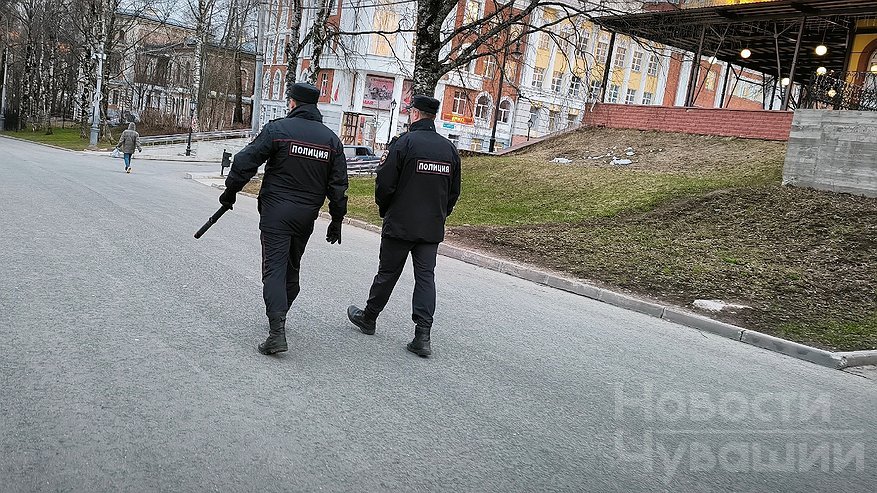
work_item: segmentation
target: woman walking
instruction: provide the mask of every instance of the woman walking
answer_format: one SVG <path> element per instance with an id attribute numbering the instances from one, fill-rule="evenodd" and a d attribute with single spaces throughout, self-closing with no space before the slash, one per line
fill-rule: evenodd
<path id="1" fill-rule="evenodd" d="M 134 152 L 135 148 L 142 153 L 142 149 L 139 142 L 139 133 L 135 131 L 137 130 L 134 122 L 128 124 L 128 129 L 122 132 L 119 142 L 115 148 L 118 149 L 123 153 L 126 174 L 131 172 L 131 158 Z"/>

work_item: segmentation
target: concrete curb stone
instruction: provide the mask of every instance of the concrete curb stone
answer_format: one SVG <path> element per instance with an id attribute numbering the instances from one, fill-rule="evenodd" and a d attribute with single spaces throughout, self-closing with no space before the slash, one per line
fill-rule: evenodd
<path id="1" fill-rule="evenodd" d="M 661 317 L 665 320 L 712 333 L 717 335 L 735 340 L 740 341 L 743 333 L 746 329 L 733 325 L 718 321 L 674 307 L 665 307 L 664 311 Z"/>
<path id="2" fill-rule="evenodd" d="M 836 353 L 831 352 L 812 347 L 755 331 L 744 330 L 741 337 L 740 341 L 752 345 L 791 356 L 800 359 L 812 362 L 820 365 L 839 369 L 843 368 L 843 359 Z"/>
<path id="3" fill-rule="evenodd" d="M 664 305 L 550 273 L 531 266 L 522 265 L 442 242 L 437 253 L 447 257 L 571 293 L 696 329 L 830 368 L 841 369 L 860 366 L 877 365 L 877 351 L 832 352 L 809 346 L 716 320 L 669 305 Z M 357 219 L 345 218 L 343 223 L 380 234 L 382 227 Z M 331 220 L 331 216 L 325 212 L 320 212 L 320 217 Z M 196 179 L 199 183 L 214 186 Z M 243 193 L 252 197 L 256 195 Z"/>

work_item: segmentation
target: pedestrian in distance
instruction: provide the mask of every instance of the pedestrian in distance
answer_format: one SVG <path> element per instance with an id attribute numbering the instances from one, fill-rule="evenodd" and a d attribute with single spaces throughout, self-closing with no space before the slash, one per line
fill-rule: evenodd
<path id="1" fill-rule="evenodd" d="M 142 152 L 141 146 L 139 142 L 139 133 L 137 132 L 135 123 L 130 122 L 127 129 L 122 132 L 121 136 L 116 148 L 122 152 L 125 166 L 126 173 L 131 173 L 131 159 L 135 150 Z"/>
<path id="2" fill-rule="evenodd" d="M 331 219 L 325 240 L 332 244 L 341 243 L 341 223 L 347 211 L 347 166 L 342 144 L 338 136 L 322 124 L 322 116 L 317 106 L 320 91 L 311 84 L 296 83 L 292 86 L 288 117 L 269 121 L 254 140 L 236 155 L 225 183 L 226 187 L 219 200 L 223 206 L 232 207 L 237 194 L 250 180 L 262 164 L 267 162 L 258 199 L 261 235 L 263 295 L 269 324 L 269 336 L 257 349 L 266 355 L 287 351 L 286 328 L 287 314 L 300 291 L 300 262 L 321 207 L 328 197 Z"/>
<path id="3" fill-rule="evenodd" d="M 432 353 L 430 335 L 436 303 L 436 294 L 434 273 L 438 246 L 444 239 L 446 218 L 451 214 L 461 192 L 461 162 L 456 147 L 448 140 L 436 132 L 434 120 L 439 109 L 439 101 L 431 97 L 419 95 L 413 97 L 409 110 L 410 125 L 407 131 L 392 142 L 376 172 L 375 200 L 383 221 L 378 271 L 375 277 L 364 310 L 352 305 L 347 312 L 349 320 L 365 334 L 374 334 L 376 330 L 376 319 L 386 305 L 410 253 L 413 262 L 415 281 L 412 304 L 412 319 L 415 324 L 414 338 L 407 346 L 408 350 L 424 358 Z"/>

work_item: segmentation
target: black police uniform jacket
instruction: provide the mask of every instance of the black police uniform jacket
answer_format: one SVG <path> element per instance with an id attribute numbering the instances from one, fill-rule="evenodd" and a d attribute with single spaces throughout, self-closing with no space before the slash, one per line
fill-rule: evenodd
<path id="1" fill-rule="evenodd" d="M 226 187 L 237 192 L 253 177 L 262 163 L 267 162 L 259 196 L 260 230 L 274 233 L 290 233 L 296 236 L 308 236 L 313 232 L 314 222 L 325 199 L 329 198 L 329 212 L 333 219 L 342 219 L 347 211 L 347 193 L 348 183 L 346 161 L 340 139 L 322 123 L 322 116 L 315 104 L 304 104 L 293 109 L 286 118 L 277 119 L 266 124 L 258 136 L 247 146 L 236 154 L 226 181 Z"/>
<path id="2" fill-rule="evenodd" d="M 384 161 L 377 169 L 375 197 L 383 221 L 382 236 L 422 243 L 440 243 L 444 238 L 446 218 L 450 215 L 459 197 L 461 189 L 461 163 L 456 147 L 448 140 L 436 132 L 433 120 L 425 119 L 411 124 L 408 131 L 391 143 Z"/>

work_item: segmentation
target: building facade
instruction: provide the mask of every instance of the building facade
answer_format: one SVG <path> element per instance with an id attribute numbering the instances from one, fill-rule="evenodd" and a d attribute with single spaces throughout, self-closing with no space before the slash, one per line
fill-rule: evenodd
<path id="1" fill-rule="evenodd" d="M 683 99 L 693 56 L 655 43 L 645 43 L 620 35 L 611 43 L 611 34 L 588 20 L 562 19 L 562 12 L 555 7 L 538 8 L 528 22 L 546 29 L 532 33 L 519 43 L 476 60 L 445 75 L 437 85 L 434 96 L 442 101 L 436 129 L 460 148 L 487 152 L 494 131 L 498 149 L 579 125 L 588 106 L 602 99 L 608 103 L 643 105 L 679 105 Z M 315 85 L 321 90 L 320 105 L 326 125 L 337 132 L 345 143 L 382 147 L 408 124 L 405 105 L 410 101 L 414 58 L 412 34 L 406 32 L 391 35 L 369 34 L 341 37 L 342 46 L 324 53 Z M 283 48 L 288 41 L 291 6 L 282 0 L 271 5 L 266 39 L 261 123 L 286 115 L 285 85 L 288 62 Z M 697 105 L 703 107 L 764 108 L 763 85 L 758 75 L 740 70 L 732 90 L 722 100 L 719 87 L 729 69 L 727 64 L 711 63 L 707 57 L 702 57 Z M 342 32 L 391 31 L 413 16 L 410 3 L 370 3 L 360 6 L 339 5 L 332 18 Z M 461 0 L 446 21 L 448 27 L 457 27 L 491 14 L 493 3 L 482 0 Z M 306 45 L 296 65 L 298 81 L 307 74 L 312 47 Z M 313 22 L 314 9 L 303 10 L 302 26 Z M 463 37 L 447 49 L 459 49 L 467 42 Z M 504 70 L 505 76 L 500 94 L 499 79 Z"/>

